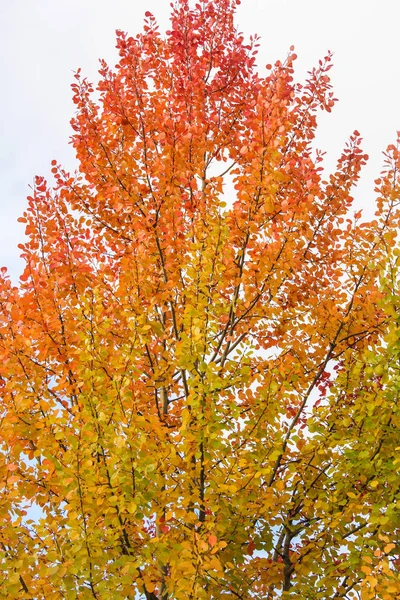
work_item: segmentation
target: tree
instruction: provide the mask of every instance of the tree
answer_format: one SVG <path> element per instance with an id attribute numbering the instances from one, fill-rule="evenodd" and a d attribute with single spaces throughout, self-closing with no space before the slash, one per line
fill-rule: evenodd
<path id="1" fill-rule="evenodd" d="M 191 9 L 186 0 L 178 0 L 172 10 L 170 31 L 163 38 L 151 13 L 146 13 L 144 32 L 134 38 L 117 31 L 119 63 L 113 72 L 102 60 L 96 101 L 93 86 L 77 72 L 73 89 L 76 112 L 72 124 L 79 171 L 72 176 L 53 160 L 54 185 L 38 176 L 24 216 L 27 238 L 20 246 L 26 265 L 18 286 L 13 286 L 3 268 L 0 289 L 1 454 L 0 598 L 36 599 L 156 599 L 393 598 L 400 594 L 398 450 L 400 445 L 398 252 L 395 247 L 399 217 L 399 147 L 390 145 L 377 189 L 376 217 L 370 223 L 351 213 L 352 190 L 366 161 L 358 131 L 352 135 L 332 175 L 323 175 L 322 153 L 313 149 L 318 110 L 330 111 L 335 102 L 329 79 L 330 53 L 311 71 L 304 85 L 293 82 L 294 51 L 261 76 L 256 69 L 257 36 L 246 42 L 234 25 L 234 0 L 204 0 Z"/>

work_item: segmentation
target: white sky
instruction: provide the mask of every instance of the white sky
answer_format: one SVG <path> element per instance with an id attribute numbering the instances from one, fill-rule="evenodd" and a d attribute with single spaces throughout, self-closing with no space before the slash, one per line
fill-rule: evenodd
<path id="1" fill-rule="evenodd" d="M 52 158 L 61 161 L 67 169 L 73 170 L 76 165 L 68 140 L 71 133 L 69 123 L 74 111 L 70 87 L 74 71 L 79 67 L 90 80 L 97 81 L 98 58 L 105 58 L 111 65 L 116 62 L 115 29 L 123 29 L 134 35 L 141 29 L 143 14 L 147 9 L 154 13 L 163 29 L 168 26 L 169 0 L 148 0 L 142 3 L 134 0 L 0 0 L 0 44 L 1 78 L 0 109 L 0 266 L 7 265 L 15 281 L 21 269 L 17 244 L 22 241 L 24 228 L 15 222 L 24 210 L 30 184 L 36 174 L 48 176 Z M 328 152 L 326 163 L 331 169 L 351 131 L 358 129 L 364 139 L 364 150 L 371 156 L 356 195 L 358 207 L 365 207 L 365 214 L 371 217 L 373 210 L 373 179 L 378 176 L 382 163 L 382 150 L 396 139 L 396 131 L 400 129 L 400 35 L 400 0 L 243 0 L 237 15 L 237 25 L 246 34 L 257 33 L 262 36 L 258 63 L 261 71 L 266 63 L 285 58 L 289 47 L 292 43 L 298 56 L 296 78 L 300 80 L 330 49 L 334 52 L 334 67 L 331 71 L 335 94 L 340 101 L 332 113 L 322 115 L 317 145 Z"/>

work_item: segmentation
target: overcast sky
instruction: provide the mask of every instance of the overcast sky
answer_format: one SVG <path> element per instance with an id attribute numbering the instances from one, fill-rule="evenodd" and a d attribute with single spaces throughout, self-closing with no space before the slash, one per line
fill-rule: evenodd
<path id="1" fill-rule="evenodd" d="M 144 10 L 150 10 L 156 16 L 162 30 L 168 26 L 169 0 L 74 0 L 0 0 L 0 46 L 1 76 L 0 113 L 1 124 L 0 163 L 0 266 L 7 265 L 15 281 L 21 269 L 17 245 L 23 239 L 23 227 L 15 222 L 24 210 L 29 186 L 36 174 L 49 175 L 51 159 L 56 158 L 70 170 L 75 168 L 74 156 L 68 142 L 71 133 L 69 123 L 74 111 L 70 87 L 74 70 L 81 66 L 83 74 L 93 81 L 97 80 L 98 57 L 105 58 L 111 65 L 116 62 L 115 29 L 123 29 L 134 35 L 141 29 Z M 296 78 L 301 81 L 307 72 L 330 50 L 334 52 L 334 67 L 331 71 L 336 96 L 340 101 L 332 113 L 322 115 L 317 145 L 328 152 L 327 167 L 332 167 L 351 132 L 358 128 L 364 139 L 364 149 L 371 157 L 357 191 L 357 207 L 364 207 L 368 217 L 373 213 L 373 179 L 378 176 L 382 163 L 382 150 L 396 139 L 396 131 L 400 129 L 400 0 L 243 0 L 237 15 L 237 25 L 246 34 L 257 33 L 262 36 L 258 65 L 262 72 L 265 64 L 286 56 L 289 46 L 293 44 L 298 55 Z"/>

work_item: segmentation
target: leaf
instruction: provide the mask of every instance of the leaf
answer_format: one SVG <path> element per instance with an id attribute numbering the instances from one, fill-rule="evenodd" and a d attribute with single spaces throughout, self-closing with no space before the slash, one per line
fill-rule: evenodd
<path id="1" fill-rule="evenodd" d="M 18 469 L 18 465 L 15 463 L 8 463 L 6 467 L 8 471 L 12 472 L 17 470 Z"/>
<path id="2" fill-rule="evenodd" d="M 251 540 L 248 544 L 247 547 L 247 553 L 251 556 L 253 556 L 254 551 L 256 547 L 254 541 Z"/>

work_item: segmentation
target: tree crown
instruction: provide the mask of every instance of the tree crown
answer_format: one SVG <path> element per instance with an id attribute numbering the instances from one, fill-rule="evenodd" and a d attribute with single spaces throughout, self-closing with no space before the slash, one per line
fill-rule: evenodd
<path id="1" fill-rule="evenodd" d="M 233 25 L 236 2 L 204 0 L 192 8 L 183 0 L 172 6 L 170 31 L 161 36 L 153 15 L 146 13 L 143 33 L 133 37 L 118 31 L 119 64 L 113 70 L 102 60 L 96 101 L 93 86 L 78 72 L 72 86 L 76 108 L 72 139 L 80 169 L 72 176 L 53 160 L 54 185 L 38 177 L 23 218 L 28 239 L 20 246 L 26 266 L 18 286 L 12 286 L 3 269 L 0 287 L 0 382 L 2 387 L 0 541 L 3 579 L 0 598 L 135 599 L 139 593 L 149 600 L 301 597 L 306 598 L 393 598 L 400 590 L 396 541 L 399 531 L 396 448 L 399 444 L 397 249 L 400 156 L 398 145 L 387 148 L 384 170 L 376 182 L 377 204 L 375 219 L 367 223 L 351 213 L 352 192 L 366 159 L 357 130 L 352 134 L 333 174 L 327 176 L 322 169 L 322 154 L 313 148 L 318 110 L 331 111 L 335 101 L 330 82 L 331 54 L 327 54 L 302 85 L 293 81 L 294 51 L 261 75 L 255 68 L 258 36 L 246 41 Z M 40 507 L 40 518 L 30 518 L 31 506 Z"/>

